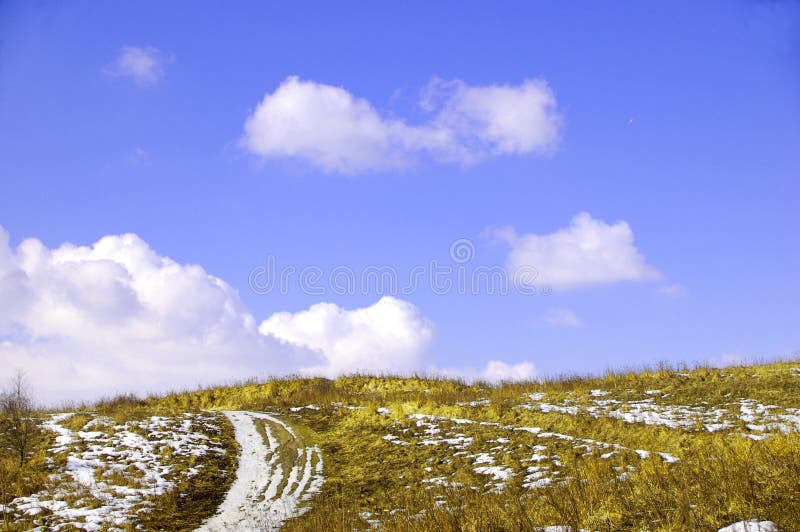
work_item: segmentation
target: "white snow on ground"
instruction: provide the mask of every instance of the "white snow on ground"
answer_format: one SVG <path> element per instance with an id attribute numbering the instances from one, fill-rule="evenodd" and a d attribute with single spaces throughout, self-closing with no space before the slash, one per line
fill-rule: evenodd
<path id="1" fill-rule="evenodd" d="M 393 443 L 397 445 L 405 446 L 410 445 L 408 442 L 402 440 L 397 436 L 392 434 L 388 434 L 384 436 L 383 435 L 382 439 L 389 442 Z"/>
<path id="2" fill-rule="evenodd" d="M 564 406 L 556 405 L 545 403 L 540 403 L 537 408 L 544 413 L 552 413 L 550 412 L 562 413 L 572 415 L 577 415 L 581 409 L 577 406 Z"/>
<path id="3" fill-rule="evenodd" d="M 365 406 L 347 405 L 342 404 L 344 403 L 339 402 L 332 402 L 331 405 L 334 409 L 345 408 L 348 410 L 363 410 L 367 408 Z M 290 410 L 294 411 L 294 410 L 290 408 Z"/>
<path id="4" fill-rule="evenodd" d="M 198 531 L 254 531 L 277 530 L 286 519 L 299 515 L 309 508 L 300 506 L 300 502 L 307 500 L 319 491 L 324 481 L 322 456 L 318 446 L 297 448 L 297 456 L 285 482 L 278 441 L 270 424 L 281 426 L 295 441 L 298 437 L 289 426 L 277 418 L 268 414 L 255 412 L 230 411 L 225 413 L 234 426 L 236 439 L 241 449 L 236 479 L 216 515 L 209 519 Z M 266 444 L 257 427 L 255 419 L 267 421 L 263 425 L 267 439 Z M 282 486 L 282 491 L 278 495 L 278 489 Z"/>
<path id="5" fill-rule="evenodd" d="M 569 526 L 563 525 L 554 525 L 541 528 L 535 528 L 533 532 L 590 532 L 584 529 L 576 530 Z"/>
<path id="6" fill-rule="evenodd" d="M 513 469 L 499 466 L 481 466 L 474 469 L 477 474 L 490 475 L 495 482 L 493 483 L 489 483 L 485 486 L 493 488 L 490 490 L 492 491 L 500 493 L 505 487 L 506 481 L 514 475 Z"/>
<path id="7" fill-rule="evenodd" d="M 50 478 L 46 488 L 28 497 L 17 497 L 4 509 L 18 519 L 24 516 L 40 516 L 44 525 L 35 530 L 57 530 L 74 528 L 91 531 L 126 525 L 135 520 L 136 513 L 152 506 L 151 498 L 171 490 L 178 479 L 172 471 L 172 466 L 164 463 L 164 451 L 169 449 L 172 456 L 200 456 L 210 453 L 225 453 L 224 449 L 199 430 L 206 429 L 212 433 L 220 431 L 214 415 L 187 414 L 173 418 L 157 417 L 115 425 L 113 420 L 96 417 L 84 425 L 83 429 L 100 427 L 104 430 L 71 430 L 59 424 L 71 417 L 71 413 L 52 415 L 42 424 L 43 428 L 56 433 L 55 446 L 49 449 L 53 463 L 64 463 Z M 191 475 L 192 471 L 185 471 L 182 475 Z"/>
<path id="8" fill-rule="evenodd" d="M 673 455 L 667 453 L 661 452 L 658 453 L 666 463 L 675 463 L 679 461 L 679 459 Z"/>
<path id="9" fill-rule="evenodd" d="M 491 402 L 488 398 L 482 398 L 474 401 L 464 402 L 458 402 L 454 403 L 458 406 L 467 407 L 486 407 L 490 406 Z"/>
<path id="10" fill-rule="evenodd" d="M 56 441 L 56 447 L 52 448 L 51 451 L 59 452 L 65 450 L 70 443 L 74 440 L 72 431 L 60 425 L 59 423 L 73 416 L 75 413 L 63 413 L 53 415 L 41 425 L 44 429 L 52 431 L 57 434 Z"/>
<path id="11" fill-rule="evenodd" d="M 751 399 L 744 399 L 739 402 L 740 415 L 740 419 L 748 424 L 747 426 L 750 430 L 762 432 L 775 430 L 785 434 L 800 431 L 800 409 L 794 408 L 785 408 L 782 414 L 770 412 L 781 408 L 775 405 L 763 405 Z"/>
<path id="12" fill-rule="evenodd" d="M 385 442 L 397 445 L 446 446 L 451 452 L 451 458 L 445 459 L 445 464 L 454 459 L 468 460 L 474 473 L 490 476 L 490 481 L 483 486 L 494 492 L 502 491 L 510 478 L 518 474 L 524 474 L 522 486 L 529 489 L 545 487 L 556 481 L 564 481 L 561 462 L 557 453 L 580 451 L 584 455 L 596 454 L 605 460 L 617 455 L 624 455 L 627 460 L 660 459 L 667 463 L 677 463 L 679 458 L 667 453 L 632 449 L 616 443 L 611 443 L 554 432 L 544 431 L 539 427 L 526 427 L 483 422 L 461 418 L 455 418 L 421 413 L 407 414 L 408 423 L 404 424 L 397 420 L 392 432 L 381 437 Z M 432 476 L 421 481 L 429 486 L 452 480 L 452 472 L 436 471 L 429 467 L 424 470 Z M 513 468 L 497 465 L 504 462 L 514 450 L 520 448 L 530 449 L 530 454 L 515 457 L 524 473 L 516 473 Z M 520 445 L 518 439 L 510 437 L 515 433 L 527 433 L 533 437 L 535 444 Z"/>
<path id="13" fill-rule="evenodd" d="M 750 433 L 745 435 L 759 440 L 764 433 L 779 432 L 784 434 L 800 431 L 800 408 L 782 408 L 775 405 L 763 405 L 752 399 L 746 399 L 713 407 L 705 403 L 690 405 L 657 404 L 652 397 L 646 399 L 623 402 L 615 399 L 595 399 L 589 404 L 575 404 L 570 400 L 566 400 L 559 404 L 541 402 L 541 393 L 535 398 L 530 394 L 530 402 L 523 403 L 518 407 L 549 413 L 553 412 L 571 415 L 585 414 L 596 418 L 607 417 L 618 419 L 631 424 L 640 423 L 690 431 L 701 430 L 712 432 L 731 430 L 740 426 L 743 421 Z M 588 396 L 593 397 L 607 394 L 601 390 L 591 390 Z M 644 393 L 650 395 L 658 395 L 662 390 L 649 390 Z"/>
<path id="14" fill-rule="evenodd" d="M 313 404 L 303 406 L 295 407 L 290 408 L 290 411 L 294 412 L 298 412 L 304 409 L 316 410 L 320 410 L 320 406 Z"/>
<path id="15" fill-rule="evenodd" d="M 741 521 L 719 529 L 718 532 L 778 532 L 778 527 L 771 521 L 761 521 L 754 519 L 751 520 Z"/>

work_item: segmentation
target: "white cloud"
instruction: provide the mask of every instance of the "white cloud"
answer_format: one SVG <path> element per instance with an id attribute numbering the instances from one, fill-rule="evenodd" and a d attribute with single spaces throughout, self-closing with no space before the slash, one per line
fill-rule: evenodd
<path id="1" fill-rule="evenodd" d="M 529 362 L 522 362 L 514 364 L 510 364 L 502 361 L 494 360 L 488 362 L 486 367 L 481 374 L 481 378 L 493 382 L 522 381 L 534 379 L 538 373 L 534 365 Z"/>
<path id="2" fill-rule="evenodd" d="M 264 158 L 279 157 L 300 157 L 327 171 L 348 173 L 379 168 L 396 167 L 408 164 L 417 138 L 427 135 L 435 136 L 436 132 L 410 128 L 400 121 L 384 120 L 366 100 L 355 97 L 342 88 L 300 80 L 296 77 L 289 77 L 272 94 L 267 94 L 245 124 L 244 146 Z"/>
<path id="3" fill-rule="evenodd" d="M 611 225 L 591 217 L 589 213 L 583 212 L 573 218 L 570 226 L 549 234 L 530 234 L 518 235 L 513 228 L 494 229 L 494 236 L 512 246 L 507 259 L 507 269 L 519 285 L 568 289 L 589 285 L 613 283 L 623 281 L 646 281 L 660 278 L 659 272 L 647 264 L 644 258 L 634 246 L 633 232 L 627 222 L 621 220 Z"/>
<path id="4" fill-rule="evenodd" d="M 406 373 L 421 368 L 421 356 L 429 346 L 434 336 L 433 323 L 424 318 L 413 304 L 391 297 L 384 297 L 372 306 L 351 310 L 347 310 L 331 303 L 318 303 L 306 310 L 294 313 L 280 312 L 272 315 L 259 326 L 260 332 L 296 346 L 312 349 L 322 354 L 325 363 L 316 366 L 303 368 L 303 373 L 331 376 L 357 371 Z"/>
<path id="5" fill-rule="evenodd" d="M 740 355 L 731 353 L 724 353 L 718 356 L 706 359 L 705 363 L 710 367 L 721 368 L 744 365 L 746 362 L 746 358 Z"/>
<path id="6" fill-rule="evenodd" d="M 0 226 L 0 381 L 8 377 L 18 368 L 27 372 L 39 400 L 49 403 L 63 399 L 86 400 L 121 392 L 147 393 L 245 378 L 298 373 L 331 376 L 356 371 L 407 373 L 429 369 L 423 358 L 434 340 L 434 326 L 414 304 L 387 296 L 370 306 L 349 310 L 330 303 L 318 303 L 301 312 L 277 312 L 258 325 L 233 288 L 198 265 L 181 264 L 156 252 L 136 234 L 108 235 L 89 246 L 66 244 L 50 249 L 37 239 L 26 239 L 12 250 L 7 232 Z M 494 360 L 482 369 L 466 368 L 437 372 L 453 376 L 494 381 L 530 379 L 536 376 L 536 368 L 530 362 L 510 363 Z"/>
<path id="7" fill-rule="evenodd" d="M 430 114 L 429 121 L 419 125 L 409 125 L 404 120 L 385 118 L 366 100 L 355 96 L 342 88 L 300 79 L 294 76 L 286 79 L 274 92 L 266 94 L 255 110 L 246 120 L 242 142 L 245 148 L 265 159 L 291 157 L 302 158 L 326 172 L 355 173 L 408 166 L 424 153 L 438 160 L 468 164 L 489 156 L 507 154 L 523 154 L 551 151 L 558 139 L 562 120 L 556 111 L 556 100 L 545 81 L 529 80 L 517 86 L 501 86 L 471 87 L 460 81 L 445 82 L 435 78 L 424 91 L 421 103 Z"/>
<path id="8" fill-rule="evenodd" d="M 520 155 L 535 152 L 546 152 L 553 149 L 558 139 L 562 121 L 556 110 L 556 99 L 544 80 L 527 80 L 519 85 L 497 85 L 472 87 L 458 80 L 448 82 L 435 78 L 422 93 L 422 107 L 435 113 L 434 123 L 437 129 L 448 131 L 455 142 L 449 148 L 453 157 L 460 162 L 468 162 L 491 155 L 514 154 Z"/>
<path id="9" fill-rule="evenodd" d="M 387 296 L 370 306 L 349 311 L 331 303 L 318 303 L 299 313 L 277 312 L 258 325 L 233 288 L 198 265 L 183 265 L 159 255 L 135 234 L 105 236 L 90 246 L 63 245 L 50 250 L 39 240 L 27 239 L 12 251 L 7 232 L 0 226 L 0 380 L 19 368 L 27 371 L 42 400 L 91 399 L 105 393 L 158 391 L 250 377 L 295 373 L 333 375 L 356 371 L 408 373 L 423 368 L 421 357 L 434 339 L 434 326 L 413 304 Z"/>
<path id="10" fill-rule="evenodd" d="M 667 285 L 663 286 L 658 289 L 659 293 L 669 298 L 681 298 L 686 296 L 688 292 L 686 288 L 682 285 L 678 283 L 674 283 Z"/>
<path id="11" fill-rule="evenodd" d="M 128 46 L 122 46 L 119 55 L 112 66 L 107 71 L 111 75 L 129 78 L 142 87 L 152 87 L 161 82 L 165 74 L 165 64 L 173 60 L 173 56 L 151 46 L 144 47 Z"/>
<path id="12" fill-rule="evenodd" d="M 42 400 L 52 401 L 66 398 L 83 399 L 124 391 L 157 391 L 256 375 L 278 374 L 294 371 L 298 366 L 318 364 L 320 356 L 308 350 L 288 346 L 258 333 L 256 322 L 229 285 L 195 265 L 182 265 L 159 255 L 134 234 L 103 237 L 91 246 L 81 247 L 66 244 L 51 250 L 35 239 L 24 240 L 14 251 L 8 247 L 8 235 L 0 226 L 0 379 L 18 368 L 27 371 Z"/>
<path id="13" fill-rule="evenodd" d="M 538 377 L 539 372 L 533 363 L 526 361 L 515 363 L 509 363 L 498 360 L 489 360 L 484 368 L 477 368 L 473 366 L 451 367 L 438 367 L 432 366 L 427 368 L 426 374 L 439 377 L 463 379 L 468 382 L 486 381 L 491 383 L 514 382 L 532 380 Z"/>
<path id="14" fill-rule="evenodd" d="M 560 308 L 550 308 L 548 311 L 544 319 L 547 324 L 554 327 L 565 327 L 576 328 L 581 326 L 582 324 L 581 320 L 576 316 L 574 312 L 568 309 Z"/>

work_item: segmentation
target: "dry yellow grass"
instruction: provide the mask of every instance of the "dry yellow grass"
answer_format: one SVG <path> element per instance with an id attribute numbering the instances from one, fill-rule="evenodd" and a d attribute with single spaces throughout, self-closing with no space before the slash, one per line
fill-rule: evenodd
<path id="1" fill-rule="evenodd" d="M 782 530 L 800 530 L 800 415 L 800 360 L 778 363 L 721 369 L 664 367 L 643 371 L 611 372 L 601 377 L 573 377 L 498 386 L 443 379 L 358 375 L 333 379 L 282 378 L 145 398 L 123 397 L 92 406 L 95 412 L 121 421 L 151 415 L 172 415 L 206 409 L 235 409 L 276 412 L 307 442 L 319 445 L 324 456 L 326 483 L 306 514 L 286 522 L 286 530 L 361 530 L 380 524 L 383 530 L 528 530 L 553 524 L 593 530 L 712 530 L 743 519 L 773 520 Z M 212 505 L 186 505 L 185 500 L 220 499 L 220 488 L 197 480 L 154 500 L 156 510 L 145 524 L 152 529 L 186 529 L 213 513 Z M 30 466 L 39 482 L 46 471 L 43 453 Z M 18 480 L 10 492 L 32 491 Z M 229 435 L 226 444 L 234 457 L 237 448 Z M 636 413 L 651 415 L 646 424 Z M 320 407 L 297 409 L 310 404 Z"/>

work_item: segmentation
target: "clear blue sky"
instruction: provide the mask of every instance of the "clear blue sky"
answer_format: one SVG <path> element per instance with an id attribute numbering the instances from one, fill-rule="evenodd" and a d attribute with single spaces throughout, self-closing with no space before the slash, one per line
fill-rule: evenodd
<path id="1" fill-rule="evenodd" d="M 299 312 L 322 300 L 349 309 L 373 305 L 381 295 L 255 294 L 248 287 L 248 273 L 273 253 L 279 264 L 337 266 L 391 265 L 404 272 L 431 259 L 447 260 L 451 241 L 465 237 L 475 242 L 475 264 L 505 264 L 509 247 L 487 237 L 487 227 L 512 226 L 518 234 L 548 234 L 567 227 L 580 211 L 606 223 L 628 222 L 637 250 L 662 277 L 656 280 L 597 283 L 538 296 L 434 294 L 424 288 L 403 297 L 435 325 L 436 333 L 424 359 L 437 367 L 484 366 L 487 360 L 531 361 L 541 373 L 590 371 L 655 362 L 788 355 L 800 349 L 800 178 L 800 8 L 796 2 L 684 2 L 352 3 L 70 2 L 5 2 L 0 5 L 0 225 L 9 233 L 12 248 L 31 236 L 53 249 L 65 242 L 88 246 L 103 236 L 134 232 L 159 254 L 183 264 L 198 264 L 239 291 L 242 303 L 259 321 L 278 311 Z M 465 165 L 424 156 L 401 168 L 379 168 L 351 173 L 327 171 L 299 158 L 262 158 L 241 146 L 244 124 L 264 97 L 290 77 L 340 88 L 367 101 L 381 116 L 419 125 L 427 119 L 418 102 L 420 91 L 435 77 L 477 87 L 520 84 L 529 78 L 547 81 L 562 121 L 558 142 L 549 153 L 499 154 Z M 115 67 L 124 46 L 158 50 L 161 74 L 153 83 L 138 83 Z M 551 326 L 546 318 L 553 309 L 569 310 L 580 326 Z M 663 294 L 665 285 L 680 293 Z"/>

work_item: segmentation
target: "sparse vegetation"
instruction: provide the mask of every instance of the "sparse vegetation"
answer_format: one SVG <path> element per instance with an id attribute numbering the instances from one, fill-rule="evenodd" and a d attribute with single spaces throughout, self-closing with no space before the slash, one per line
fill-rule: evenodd
<path id="1" fill-rule="evenodd" d="M 45 445 L 51 438 L 40 429 L 33 398 L 27 388 L 24 374 L 18 371 L 10 382 L 7 389 L 0 395 L 0 511 L 17 496 L 28 495 L 39 488 L 45 482 L 47 475 Z M 14 530 L 17 525 L 13 523 L 8 512 L 2 512 L 4 529 Z"/>
<path id="2" fill-rule="evenodd" d="M 41 432 L 37 421 L 34 417 L 35 409 L 32 397 L 28 391 L 23 373 L 19 372 L 11 380 L 10 388 L 0 395 L 0 444 L 14 455 L 21 469 L 40 438 Z"/>
<path id="3" fill-rule="evenodd" d="M 714 530 L 737 521 L 754 518 L 774 521 L 783 531 L 800 529 L 800 360 L 770 364 L 722 369 L 662 367 L 654 370 L 612 373 L 596 378 L 573 377 L 498 386 L 441 379 L 357 375 L 334 380 L 283 378 L 140 399 L 124 397 L 104 402 L 62 421 L 64 427 L 76 431 L 94 419 L 105 417 L 118 424 L 155 415 L 180 416 L 187 412 L 229 409 L 273 412 L 290 425 L 305 442 L 321 447 L 326 481 L 307 513 L 285 522 L 285 530 L 363 530 L 375 525 L 387 530 L 528 530 L 553 524 L 593 530 Z M 230 482 L 235 466 L 236 444 L 229 424 L 223 423 L 217 441 L 232 453 L 212 457 L 220 476 L 209 468 L 176 483 L 174 488 L 151 499 L 152 507 L 137 523 L 149 529 L 190 530 L 214 513 Z M 45 447 L 54 445 L 39 446 L 25 468 L 44 467 Z M 178 473 L 196 462 L 163 455 Z M 19 483 L 7 493 L 25 494 Z M 287 457 L 297 449 L 281 449 Z M 30 477 L 41 485 L 42 475 Z"/>

